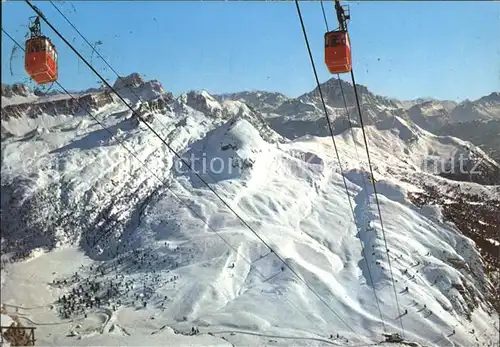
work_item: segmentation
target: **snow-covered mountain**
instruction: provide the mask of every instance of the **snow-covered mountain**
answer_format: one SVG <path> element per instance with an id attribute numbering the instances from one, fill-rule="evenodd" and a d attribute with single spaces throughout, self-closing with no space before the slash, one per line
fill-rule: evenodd
<path id="1" fill-rule="evenodd" d="M 499 166 L 483 150 L 458 138 L 435 135 L 407 118 L 407 112 L 398 102 L 359 88 L 369 123 L 366 130 L 384 229 L 380 223 L 360 128 L 343 123 L 342 104 L 334 80 L 326 83 L 324 92 L 338 128 L 335 137 L 343 169 L 341 173 L 315 90 L 296 99 L 263 95 L 213 96 L 205 91 L 190 91 L 175 98 L 156 81 L 147 81 L 135 74 L 118 80 L 114 85 L 146 122 L 184 159 L 177 158 L 158 137 L 107 89 L 74 94 L 77 101 L 65 95 L 29 100 L 2 94 L 11 103 L 2 104 L 2 314 L 12 316 L 27 326 L 36 326 L 36 340 L 43 345 L 103 345 L 122 344 L 226 346 L 301 345 L 370 345 L 384 340 L 383 333 L 399 332 L 410 342 L 430 346 L 467 346 L 478 343 L 488 345 L 498 340 L 498 316 L 497 284 L 500 213 Z M 352 86 L 344 85 L 349 108 L 353 106 Z M 214 195 L 221 196 L 245 223 Z M 106 130 L 84 111 L 88 108 Z"/>
<path id="2" fill-rule="evenodd" d="M 397 100 L 397 101 L 403 108 L 408 109 L 414 106 L 422 104 L 434 103 L 438 103 L 440 104 L 446 109 L 450 111 L 458 104 L 457 102 L 449 100 L 440 100 L 433 98 L 428 97 L 426 98 L 419 98 L 412 100 L 400 100 L 402 101 Z"/>
<path id="3" fill-rule="evenodd" d="M 394 117 L 400 117 L 411 122 L 428 131 L 441 135 L 453 136 L 460 132 L 462 139 L 467 140 L 484 149 L 498 161 L 500 158 L 497 154 L 496 147 L 491 145 L 498 136 L 483 138 L 473 136 L 478 126 L 470 126 L 470 133 L 454 130 L 463 128 L 462 123 L 496 121 L 500 120 L 500 92 L 494 92 L 475 101 L 466 100 L 460 103 L 447 100 L 438 100 L 431 98 L 423 98 L 402 101 L 377 95 L 369 91 L 367 87 L 362 85 L 357 85 L 363 115 L 364 123 L 369 125 L 385 121 Z M 240 94 L 245 95 L 245 101 L 250 105 L 264 112 L 273 128 L 282 135 L 291 138 L 298 138 L 307 134 L 319 136 L 327 136 L 330 132 L 325 119 L 319 91 L 315 89 L 296 98 L 290 98 L 282 97 L 278 103 L 267 103 L 265 109 L 259 108 L 260 104 L 253 100 L 271 98 L 275 93 L 267 93 L 261 91 L 254 93 L 250 92 L 236 93 L 234 98 L 230 95 L 226 95 L 225 99 L 237 100 Z M 359 126 L 359 116 L 355 103 L 354 89 L 350 83 L 333 78 L 320 85 L 329 115 L 334 126 L 333 130 L 336 135 L 344 132 L 350 125 Z M 347 103 L 348 115 L 344 108 Z M 342 95 L 344 91 L 345 101 Z"/>
<path id="4" fill-rule="evenodd" d="M 450 110 L 445 107 L 441 102 L 437 101 L 428 101 L 413 106 L 408 109 L 408 118 L 413 122 L 419 126 L 425 129 L 438 129 L 450 122 Z"/>
<path id="5" fill-rule="evenodd" d="M 284 95 L 280 93 L 275 92 L 257 91 L 244 91 L 246 92 L 233 93 L 229 93 L 225 94 L 215 95 L 215 97 L 222 101 L 225 100 L 242 101 L 254 109 L 261 112 L 271 112 L 288 100 L 290 99 Z"/>
<path id="6" fill-rule="evenodd" d="M 490 120 L 500 120 L 500 92 L 494 92 L 489 95 L 474 101 L 465 100 L 453 109 L 450 115 L 451 121 L 455 123 L 464 122 L 469 122 L 477 120 L 481 120 L 485 121 Z"/>
<path id="7" fill-rule="evenodd" d="M 469 141 L 477 145 L 490 155 L 494 159 L 500 164 L 500 120 L 491 120 L 489 121 L 478 121 L 463 123 L 454 123 L 445 125 L 436 131 L 436 135 L 448 135 L 460 138 L 464 140 Z"/>

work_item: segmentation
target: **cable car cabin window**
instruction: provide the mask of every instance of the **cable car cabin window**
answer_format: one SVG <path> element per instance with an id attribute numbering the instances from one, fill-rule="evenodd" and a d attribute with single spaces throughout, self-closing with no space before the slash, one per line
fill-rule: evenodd
<path id="1" fill-rule="evenodd" d="M 340 45 L 345 45 L 347 44 L 346 39 L 346 35 L 342 32 L 334 32 L 327 36 L 327 38 L 326 43 L 327 47 L 334 47 Z"/>
<path id="2" fill-rule="evenodd" d="M 54 48 L 51 42 L 47 39 L 40 38 L 36 38 L 29 41 L 28 42 L 28 52 L 49 52 L 54 51 Z"/>
<path id="3" fill-rule="evenodd" d="M 29 52 L 33 52 L 32 53 L 39 51 L 38 46 L 38 42 L 36 41 L 30 41 L 29 44 L 30 47 Z"/>
<path id="4" fill-rule="evenodd" d="M 52 59 L 54 59 L 54 52 L 51 45 L 49 44 L 48 43 L 47 50 L 47 51 Z"/>
<path id="5" fill-rule="evenodd" d="M 29 51 L 33 53 L 42 51 L 41 50 L 41 44 L 39 40 L 34 40 L 29 42 Z"/>
<path id="6" fill-rule="evenodd" d="M 35 51 L 40 52 L 45 51 L 45 42 L 41 40 L 37 40 L 36 42 L 36 46 L 37 50 Z"/>
<path id="7" fill-rule="evenodd" d="M 50 46 L 47 39 L 43 40 L 43 42 L 41 46 L 43 52 L 44 51 L 49 51 L 49 48 Z"/>

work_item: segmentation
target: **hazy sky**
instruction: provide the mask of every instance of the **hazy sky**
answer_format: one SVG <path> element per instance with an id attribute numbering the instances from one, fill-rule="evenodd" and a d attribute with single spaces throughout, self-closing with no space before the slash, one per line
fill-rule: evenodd
<path id="1" fill-rule="evenodd" d="M 138 72 L 149 78 L 160 80 L 165 89 L 177 94 L 193 89 L 203 89 L 216 93 L 256 89 L 282 92 L 290 96 L 297 96 L 314 88 L 315 82 L 294 2 L 244 1 L 231 2 L 191 1 L 56 1 L 57 5 L 90 42 L 103 41 L 98 50 L 121 75 Z M 349 26 L 351 38 L 356 81 L 378 94 L 405 99 L 430 96 L 442 99 L 460 100 L 466 98 L 474 99 L 500 89 L 500 2 L 456 1 L 425 2 L 419 1 L 350 1 L 351 19 Z M 58 50 L 60 64 L 59 81 L 68 89 L 84 89 L 95 86 L 98 79 L 56 35 L 42 20 L 42 32 L 53 40 Z M 331 78 L 323 62 L 323 38 L 325 27 L 319 1 L 305 1 L 300 3 L 321 82 Z M 28 18 L 35 14 L 25 2 L 2 2 L 2 27 L 22 43 L 27 30 Z M 22 82 L 26 77 L 22 52 L 18 51 L 9 64 L 13 43 L 3 34 L 2 41 L 2 83 Z M 32 2 L 42 10 L 53 25 L 90 60 L 91 50 L 48 1 Z M 117 78 L 94 53 L 91 63 L 112 82 Z M 332 0 L 325 3 L 330 27 L 337 27 Z"/>

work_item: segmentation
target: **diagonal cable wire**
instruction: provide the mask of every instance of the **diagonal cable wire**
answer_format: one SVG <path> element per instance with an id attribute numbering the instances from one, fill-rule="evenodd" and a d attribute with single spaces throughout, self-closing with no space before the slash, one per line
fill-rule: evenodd
<path id="1" fill-rule="evenodd" d="M 351 209 L 353 212 L 352 204 L 350 198 L 350 194 L 348 189 L 347 184 L 343 171 L 342 165 L 334 136 L 333 129 L 331 122 L 329 118 L 328 113 L 322 92 L 321 87 L 313 58 L 303 20 L 299 5 L 297 0 L 295 0 L 296 7 L 301 24 L 307 48 L 308 51 L 317 85 L 326 119 L 332 140 L 337 159 L 339 163 L 340 169 L 341 174 L 346 192 Z"/>
<path id="2" fill-rule="evenodd" d="M 340 88 L 344 106 L 346 113 L 347 119 L 348 119 L 351 136 L 353 140 L 354 147 L 357 160 L 361 163 L 361 160 L 358 151 L 357 147 L 358 147 L 355 140 L 351 116 L 348 107 L 346 99 L 345 94 L 340 76 L 340 74 L 337 74 L 337 78 Z M 364 186 L 365 192 L 366 190 L 366 184 L 365 179 L 362 180 Z"/>
<path id="3" fill-rule="evenodd" d="M 364 141 L 364 145 L 367 157 L 371 178 L 372 185 L 374 190 L 375 199 L 379 216 L 384 242 L 385 248 L 385 252 L 387 256 L 393 290 L 399 318 L 403 337 L 404 335 L 404 328 L 402 320 L 402 316 L 400 312 L 400 307 L 395 285 L 391 262 L 390 259 L 388 246 L 382 219 L 382 216 L 379 203 L 372 167 L 369 152 L 364 125 L 361 108 L 353 71 L 351 66 L 351 75 L 352 83 L 355 95 L 356 103 L 358 112 Z M 341 87 L 342 93 L 344 98 L 344 102 L 349 118 L 349 114 L 345 97 L 342 86 Z M 362 180 L 368 199 L 368 193 L 366 184 L 364 179 Z M 354 142 L 354 137 L 351 125 L 351 133 Z M 338 74 L 339 83 L 340 85 L 340 77 Z M 357 148 L 356 153 L 357 155 Z M 350 123 L 350 117 L 349 120 Z M 359 162 L 359 156 L 358 159 Z"/>
<path id="4" fill-rule="evenodd" d="M 320 0 L 321 7 L 326 29 L 327 33 L 329 31 L 327 17 L 325 11 L 323 0 Z"/>
<path id="5" fill-rule="evenodd" d="M 354 330 L 311 286 L 307 281 L 300 277 L 296 270 L 293 269 L 261 236 L 235 211 L 210 185 L 190 166 L 188 162 L 184 159 L 163 139 L 159 135 L 148 123 L 138 116 L 134 109 L 129 105 L 103 77 L 74 47 L 71 43 L 67 41 L 64 37 L 35 6 L 33 6 L 29 0 L 24 0 L 28 5 L 36 14 L 40 16 L 44 21 L 64 42 L 110 89 L 132 112 L 135 116 L 147 126 L 178 159 L 182 161 L 184 165 L 192 171 L 209 190 L 213 192 L 216 197 L 256 236 L 264 245 L 274 252 L 276 256 L 297 278 L 343 323 L 354 333 L 357 334 Z"/>
<path id="6" fill-rule="evenodd" d="M 391 279 L 399 318 L 402 331 L 402 335 L 404 336 L 404 329 L 402 320 L 402 316 L 400 312 L 400 308 L 395 286 L 394 279 L 390 257 L 388 253 L 388 246 L 385 234 L 385 230 L 383 225 L 381 212 L 377 194 L 369 152 L 368 145 L 365 132 L 361 109 L 356 85 L 354 77 L 353 69 L 351 67 L 351 75 L 353 88 L 355 93 L 356 103 L 360 119 L 360 123 L 363 135 L 366 153 L 367 155 L 368 163 L 372 180 L 372 184 L 374 191 L 375 198 L 380 221 L 385 247 L 385 252 L 387 256 Z M 339 82 L 344 100 L 344 104 L 348 113 L 349 121 L 350 123 L 350 119 L 346 101 L 340 81 L 340 76 L 338 75 Z M 363 178 L 364 188 L 368 195 L 366 184 Z M 354 141 L 352 126 L 350 126 L 352 136 Z M 356 153 L 357 155 L 357 148 Z M 312 55 L 311 58 L 312 61 Z M 358 159 L 359 162 L 359 156 Z"/>
<path id="7" fill-rule="evenodd" d="M 353 205 L 344 174 L 339 154 L 337 148 L 332 125 L 329 118 L 321 88 L 310 46 L 302 16 L 298 2 L 298 0 L 295 0 L 298 14 L 300 20 L 305 41 L 308 51 L 320 96 L 325 115 L 332 140 L 339 165 L 348 201 L 354 224 L 359 233 L 361 232 L 357 225 Z M 374 285 L 373 279 L 366 255 L 365 248 L 360 238 L 358 238 L 360 243 L 363 257 L 369 276 L 370 282 L 376 301 L 377 306 L 384 331 L 386 331 L 385 322 L 383 318 L 378 298 Z M 323 13 L 326 26 L 328 30 L 328 26 L 323 4 L 322 5 Z"/>
<path id="8" fill-rule="evenodd" d="M 165 185 L 165 181 L 163 180 L 154 172 L 138 157 L 137 153 L 135 153 L 125 145 L 124 141 L 118 138 L 94 115 L 77 99 L 64 87 L 58 81 L 54 82 L 72 99 L 96 122 L 106 131 L 130 154 L 141 164 L 143 168 L 150 172 L 160 183 L 162 187 L 164 187 L 182 204 L 187 208 L 212 231 L 225 243 L 251 267 L 249 268 L 256 271 L 265 283 L 272 278 L 266 277 L 255 265 L 256 262 L 264 257 L 262 257 L 253 262 L 248 259 L 238 251 L 236 247 L 229 242 L 194 209 L 167 185 Z M 285 301 L 314 325 L 319 328 L 317 324 L 309 319 L 288 297 Z M 24 48 L 6 31 L 2 27 L 2 32 L 7 36 L 24 52 Z M 282 272 L 277 272 L 276 274 L 270 277 L 275 277 Z M 94 247 L 100 240 L 99 238 L 94 244 Z M 272 251 L 266 255 L 276 252 Z"/>
<path id="9" fill-rule="evenodd" d="M 371 176 L 372 180 L 371 180 L 380 221 L 382 234 L 383 236 L 386 252 L 389 267 L 393 290 L 397 308 L 398 314 L 399 319 L 402 331 L 403 338 L 405 334 L 404 329 L 401 312 L 394 279 L 390 257 L 388 253 L 389 248 L 388 247 L 385 231 L 383 223 L 381 211 L 376 188 L 370 156 L 369 152 L 369 148 L 366 136 L 359 98 L 356 86 L 354 74 L 352 67 L 351 69 L 351 77 L 355 95 L 357 108 L 359 115 L 360 121 L 368 163 Z"/>
<path id="10" fill-rule="evenodd" d="M 344 91 L 340 77 L 340 74 L 337 74 L 337 78 L 338 82 L 340 88 L 346 114 L 348 119 L 351 136 L 353 140 L 354 147 L 357 160 L 361 163 L 360 158 L 358 153 L 356 141 L 355 141 L 351 118 L 348 108 Z M 373 292 L 376 300 L 377 307 L 383 327 L 384 331 L 386 331 L 385 321 L 384 321 L 375 287 L 373 285 L 373 278 L 370 267 L 367 261 L 366 255 L 363 244 L 359 238 L 362 249 L 363 255 L 368 272 L 370 281 L 372 285 Z M 329 30 L 328 22 L 323 4 L 323 0 L 321 1 L 322 12 L 325 24 L 326 31 L 328 32 Z M 368 194 L 365 179 L 366 178 L 362 177 L 362 181 L 366 194 Z M 354 210 L 352 209 L 353 220 L 356 225 Z M 348 194 L 348 200 L 350 197 Z"/>
<path id="11" fill-rule="evenodd" d="M 352 85 L 354 89 L 357 107 L 360 118 L 360 123 L 363 135 L 370 173 L 372 178 L 372 183 L 380 221 L 386 252 L 395 299 L 403 335 L 404 337 L 404 330 L 400 308 L 395 286 L 394 279 L 390 257 L 388 253 L 388 246 L 382 219 L 374 178 L 366 137 L 360 104 L 353 71 L 351 68 Z M 303 26 L 303 29 L 311 60 L 319 88 L 319 83 L 312 56 L 307 39 L 302 19 L 301 17 L 301 22 Z M 344 100 L 344 102 L 348 116 L 352 135 L 354 140 L 350 118 L 344 93 L 340 81 L 340 77 L 338 74 L 338 78 Z M 366 184 L 363 179 L 363 183 L 366 191 Z M 299 12 L 298 1 L 295 0 Z M 325 19 L 325 23 L 327 26 L 324 10 L 323 13 Z M 325 108 L 325 114 L 326 112 L 326 106 Z M 356 153 L 357 155 L 357 148 Z"/>

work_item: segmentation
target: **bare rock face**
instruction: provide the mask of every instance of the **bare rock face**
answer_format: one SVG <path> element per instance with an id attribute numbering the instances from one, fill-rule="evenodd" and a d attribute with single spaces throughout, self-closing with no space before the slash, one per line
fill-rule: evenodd
<path id="1" fill-rule="evenodd" d="M 55 116 L 63 114 L 75 114 L 87 110 L 90 112 L 105 105 L 114 101 L 112 94 L 102 92 L 100 93 L 92 94 L 76 95 L 72 98 L 68 97 L 64 98 L 50 99 L 44 102 L 26 103 L 12 105 L 8 105 L 2 109 L 1 118 L 4 122 L 14 118 L 26 117 L 35 118 L 45 113 L 51 115 Z"/>
<path id="2" fill-rule="evenodd" d="M 245 103 L 252 108 L 257 111 L 265 113 L 268 112 L 272 112 L 280 106 L 290 98 L 281 93 L 275 92 L 258 91 L 254 92 L 244 91 L 246 92 L 234 93 L 227 93 L 213 96 L 220 101 L 230 100 L 235 101 L 240 101 Z"/>
<path id="3" fill-rule="evenodd" d="M 465 100 L 452 110 L 450 117 L 451 121 L 455 123 L 466 122 L 470 122 L 476 120 L 488 121 L 489 120 L 496 120 L 500 119 L 500 92 L 494 92 L 489 95 L 483 97 L 475 101 Z"/>
<path id="4" fill-rule="evenodd" d="M 27 97 L 34 95 L 25 84 L 17 83 L 16 84 L 10 85 L 2 84 L 1 89 L 1 96 L 6 97 L 22 96 Z"/>
<path id="5" fill-rule="evenodd" d="M 413 122 L 422 128 L 427 129 L 431 131 L 438 129 L 444 125 L 449 121 L 449 110 L 447 110 L 445 105 L 438 101 L 430 100 L 417 104 L 413 106 L 408 109 L 408 118 Z"/>
<path id="6" fill-rule="evenodd" d="M 217 99 L 205 91 L 191 91 L 180 96 L 180 101 L 184 104 L 196 110 L 211 116 L 215 118 L 219 118 L 223 116 L 224 112 L 222 106 Z"/>
<path id="7" fill-rule="evenodd" d="M 174 102 L 174 98 L 172 93 L 168 92 L 163 94 L 156 98 L 151 100 L 147 100 L 144 104 L 147 105 L 147 109 L 151 112 L 162 113 L 162 112 L 171 111 L 172 109 L 170 105 Z"/>
<path id="8" fill-rule="evenodd" d="M 146 81 L 139 73 L 133 73 L 127 76 L 117 78 L 117 79 L 113 85 L 113 90 L 123 98 L 127 99 L 132 103 L 142 103 L 159 98 L 163 98 L 166 93 L 167 95 L 167 99 L 173 99 L 173 95 L 165 91 L 158 80 L 150 80 Z M 104 89 L 111 92 L 108 87 Z"/>
<path id="9" fill-rule="evenodd" d="M 35 97 L 36 99 L 27 99 L 24 101 L 12 104 L 8 103 L 2 109 L 1 117 L 2 121 L 8 121 L 9 119 L 22 117 L 35 118 L 43 114 L 55 116 L 63 114 L 68 115 L 76 115 L 81 112 L 92 112 L 110 103 L 119 101 L 117 96 L 108 88 L 95 88 L 89 89 L 84 92 L 76 93 L 71 97 L 65 94 L 55 95 L 44 95 L 43 98 L 36 98 L 26 85 L 20 84 L 8 85 L 2 84 L 2 98 L 13 98 L 17 96 L 26 97 Z M 124 77 L 119 77 L 115 82 L 113 87 L 118 93 L 134 102 L 139 100 L 148 106 L 152 111 L 157 111 L 168 110 L 168 105 L 174 101 L 172 93 L 164 91 L 160 83 L 156 80 L 147 81 L 137 73 Z"/>
<path id="10" fill-rule="evenodd" d="M 132 87 L 132 88 L 136 88 L 141 86 L 147 82 L 144 79 L 140 74 L 136 73 L 133 73 L 128 76 L 122 77 L 117 78 L 117 79 L 113 85 L 113 89 L 119 90 Z"/>

